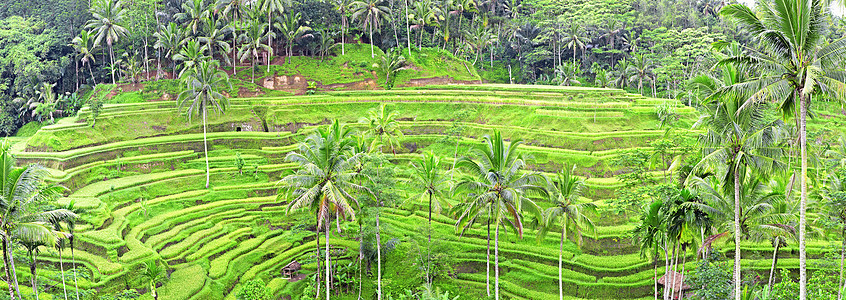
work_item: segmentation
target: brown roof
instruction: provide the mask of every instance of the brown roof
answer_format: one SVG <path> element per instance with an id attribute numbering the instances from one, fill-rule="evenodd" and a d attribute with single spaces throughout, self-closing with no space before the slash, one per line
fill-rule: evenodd
<path id="1" fill-rule="evenodd" d="M 676 291 L 679 291 L 681 286 L 681 290 L 687 290 L 691 287 L 684 283 L 684 276 L 680 273 L 671 270 L 659 279 L 657 283 L 667 286 L 666 282 L 670 279 L 667 278 L 669 274 L 669 278 L 673 280 L 673 282 L 670 286 Z"/>
<path id="2" fill-rule="evenodd" d="M 301 269 L 301 264 L 299 263 L 295 260 L 294 260 L 282 268 L 282 270 L 287 270 L 296 271 Z"/>

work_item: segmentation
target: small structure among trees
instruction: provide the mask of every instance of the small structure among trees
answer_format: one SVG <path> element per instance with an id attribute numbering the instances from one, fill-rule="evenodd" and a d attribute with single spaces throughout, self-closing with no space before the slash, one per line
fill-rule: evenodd
<path id="1" fill-rule="evenodd" d="M 284 279 L 290 279 L 296 277 L 297 273 L 301 268 L 301 264 L 295 260 L 292 260 L 291 262 L 282 268 L 281 272 Z"/>
<path id="2" fill-rule="evenodd" d="M 672 293 L 670 299 L 680 299 L 682 295 L 684 295 L 687 299 L 687 294 L 682 294 L 691 289 L 691 287 L 684 283 L 684 276 L 680 273 L 671 270 L 664 275 L 658 280 L 658 284 L 659 284 L 665 287 L 665 293 Z"/>

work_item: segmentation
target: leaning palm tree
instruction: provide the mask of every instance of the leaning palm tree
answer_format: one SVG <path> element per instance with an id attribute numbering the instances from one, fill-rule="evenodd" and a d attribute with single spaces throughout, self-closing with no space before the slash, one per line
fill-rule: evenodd
<path id="1" fill-rule="evenodd" d="M 735 255 L 734 275 L 736 299 L 741 297 L 740 251 L 741 227 L 741 200 L 742 180 L 753 172 L 764 177 L 783 167 L 779 159 L 783 154 L 781 144 L 784 137 L 780 121 L 768 122 L 765 114 L 757 104 L 744 107 L 742 97 L 727 96 L 708 104 L 710 114 L 702 117 L 696 126 L 707 126 L 707 132 L 699 137 L 703 148 L 703 158 L 695 166 L 689 177 L 693 177 L 700 173 L 713 172 L 720 181 L 726 193 L 734 196 L 734 209 Z"/>
<path id="2" fill-rule="evenodd" d="M 373 50 L 373 31 L 375 30 L 379 31 L 381 20 L 391 14 L 389 7 L 383 5 L 382 0 L 360 0 L 352 3 L 353 10 L 352 19 L 360 19 L 364 28 L 369 30 L 369 36 L 371 51 L 371 58 L 375 58 L 375 54 Z"/>
<path id="3" fill-rule="evenodd" d="M 85 26 L 93 31 L 95 35 L 92 48 L 95 48 L 105 41 L 109 49 L 110 58 L 113 65 L 115 64 L 115 60 L 113 48 L 114 43 L 117 43 L 121 37 L 125 37 L 128 33 L 128 29 L 119 24 L 123 21 L 126 10 L 122 5 L 121 0 L 96 0 L 92 4 L 90 10 L 93 17 Z M 113 85 L 117 82 L 114 75 L 114 69 L 111 73 Z"/>
<path id="4" fill-rule="evenodd" d="M 302 18 L 302 14 L 298 11 L 296 14 L 290 13 L 282 15 L 282 16 L 275 25 L 276 29 L 281 32 L 283 37 L 285 38 L 287 49 L 288 63 L 290 63 L 293 55 L 293 48 L 294 42 L 306 37 L 313 36 L 308 32 L 312 31 L 311 27 L 299 24 Z"/>
<path id="5" fill-rule="evenodd" d="M 88 66 L 89 71 L 93 84 L 96 85 L 96 80 L 94 77 L 91 65 L 95 60 L 93 52 L 94 52 L 94 48 L 92 42 L 93 37 L 91 32 L 83 29 L 78 36 L 74 37 L 71 43 L 71 45 L 77 53 L 77 57 L 83 66 Z"/>
<path id="6" fill-rule="evenodd" d="M 378 144 L 383 145 L 388 144 L 393 154 L 397 155 L 394 146 L 399 144 L 399 140 L 403 135 L 397 120 L 398 113 L 395 111 L 388 111 L 386 108 L 386 104 L 382 103 L 379 108 L 368 111 L 368 116 L 360 119 L 358 123 L 367 124 L 368 126 L 368 130 L 373 136 L 378 137 Z M 377 142 L 374 138 L 374 143 Z"/>
<path id="7" fill-rule="evenodd" d="M 414 194 L 407 201 L 409 202 L 428 198 L 428 242 L 427 247 L 429 247 L 427 251 L 427 283 L 431 284 L 431 278 L 428 273 L 431 269 L 431 257 L 430 253 L 431 239 L 431 228 L 432 212 L 440 213 L 444 206 L 451 206 L 446 200 L 444 192 L 448 187 L 448 178 L 441 173 L 440 158 L 431 152 L 425 152 L 421 158 L 420 162 L 416 164 L 412 162 L 411 166 L 413 170 L 414 179 L 414 185 L 423 188 L 422 192 Z"/>
<path id="8" fill-rule="evenodd" d="M 71 212 L 61 209 L 46 211 L 39 211 L 40 207 L 56 199 L 62 190 L 61 186 L 50 185 L 43 182 L 48 172 L 43 167 L 36 165 L 29 165 L 22 167 L 15 167 L 13 158 L 10 152 L 11 144 L 4 140 L 0 146 L 0 196 L 4 201 L 0 202 L 3 218 L 0 218 L 0 238 L 3 244 L 3 255 L 6 280 L 11 298 L 15 300 L 15 294 L 21 298 L 15 271 L 14 259 L 12 259 L 12 241 L 24 241 L 51 245 L 55 244 L 57 238 L 49 223 L 52 220 L 78 217 Z"/>
<path id="9" fill-rule="evenodd" d="M 498 131 L 491 136 L 487 135 L 483 138 L 485 147 L 474 149 L 474 158 L 466 157 L 460 158 L 457 165 L 467 170 L 470 175 L 462 179 L 457 183 L 456 188 L 468 190 L 467 201 L 457 219 L 456 230 L 462 232 L 467 229 L 478 215 L 488 213 L 495 228 L 494 257 L 495 282 L 494 287 L 495 299 L 499 299 L 499 237 L 500 227 L 506 227 L 512 229 L 521 238 L 523 231 L 523 212 L 527 211 L 533 214 L 536 219 L 542 219 L 542 213 L 540 209 L 530 197 L 548 195 L 544 186 L 547 180 L 538 173 L 526 173 L 519 171 L 527 165 L 517 148 L 523 141 L 515 140 L 507 145 Z"/>
<path id="10" fill-rule="evenodd" d="M 796 115 L 799 134 L 801 163 L 800 186 L 799 254 L 800 270 L 800 300 L 807 300 L 806 236 L 807 174 L 807 145 L 806 122 L 807 112 L 813 95 L 826 95 L 834 99 L 846 100 L 846 73 L 842 68 L 846 59 L 846 39 L 842 38 L 830 43 L 825 40 L 830 12 L 826 0 L 762 0 L 757 2 L 756 11 L 744 5 L 734 4 L 720 9 L 720 15 L 734 21 L 753 38 L 756 45 L 744 47 L 744 54 L 728 58 L 722 61 L 745 65 L 754 70 L 762 70 L 749 83 L 734 85 L 724 90 L 729 91 L 742 91 L 749 92 L 748 102 L 773 101 L 778 103 L 785 116 Z"/>
<path id="11" fill-rule="evenodd" d="M 325 287 L 327 300 L 330 296 L 329 231 L 330 218 L 334 214 L 340 216 L 346 216 L 354 220 L 359 204 L 353 194 L 357 192 L 373 196 L 367 188 L 355 183 L 355 179 L 365 176 L 353 169 L 362 157 L 362 153 L 348 154 L 354 144 L 353 131 L 336 120 L 327 130 L 320 129 L 298 145 L 298 150 L 287 155 L 285 160 L 298 164 L 299 168 L 295 173 L 284 177 L 277 183 L 280 187 L 288 189 L 291 193 L 279 193 L 276 200 L 288 202 L 287 213 L 302 208 L 308 208 L 314 213 L 317 222 L 316 233 L 324 226 L 326 242 L 325 263 L 326 270 Z M 319 238 L 318 241 L 318 256 L 319 254 Z"/>
<path id="12" fill-rule="evenodd" d="M 209 188 L 210 172 L 208 160 L 207 131 L 207 116 L 210 109 L 218 113 L 224 113 L 228 105 L 228 98 L 221 94 L 220 90 L 226 86 L 231 87 L 228 76 L 223 71 L 219 70 L 219 63 L 214 60 L 210 61 L 201 61 L 193 68 L 184 73 L 183 79 L 185 86 L 184 90 L 178 95 L 179 111 L 186 107 L 189 123 L 194 114 L 202 116 L 204 150 L 206 165 L 206 182 L 205 187 Z"/>
<path id="13" fill-rule="evenodd" d="M 57 239 L 53 245 L 58 251 L 61 278 L 64 297 L 65 300 L 68 300 L 67 294 L 65 278 L 63 258 L 62 252 L 66 245 L 64 239 Z M 49 221 L 55 231 L 61 234 L 66 234 L 62 225 L 63 219 L 57 218 L 51 218 Z"/>
<path id="14" fill-rule="evenodd" d="M 68 239 L 68 245 L 71 251 L 73 273 L 75 289 L 76 298 L 79 300 L 79 289 L 78 284 L 76 264 L 74 247 L 76 223 L 77 219 L 75 218 L 66 218 L 63 220 L 68 233 L 64 236 Z M 81 208 L 75 207 L 75 201 L 71 200 L 64 208 L 64 209 L 77 215 L 84 214 L 85 210 Z"/>
<path id="15" fill-rule="evenodd" d="M 543 239 L 550 228 L 559 223 L 562 229 L 559 247 L 558 276 L 559 292 L 559 299 L 563 300 L 562 258 L 564 240 L 569 238 L 568 232 L 573 232 L 577 242 L 577 245 L 581 245 L 583 232 L 592 232 L 595 236 L 595 225 L 588 215 L 588 213 L 596 214 L 596 205 L 589 202 L 579 202 L 584 185 L 584 181 L 573 176 L 572 171 L 565 167 L 562 171 L 557 174 L 557 180 L 550 183 L 548 190 L 549 190 L 550 199 L 554 206 L 547 209 L 544 213 L 543 225 L 538 236 L 539 241 Z"/>

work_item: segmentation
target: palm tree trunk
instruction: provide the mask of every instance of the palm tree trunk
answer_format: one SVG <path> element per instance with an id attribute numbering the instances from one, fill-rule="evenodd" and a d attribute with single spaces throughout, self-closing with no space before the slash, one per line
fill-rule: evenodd
<path id="1" fill-rule="evenodd" d="M 499 286 L 499 257 L 498 253 L 499 235 L 499 222 L 497 222 L 495 230 L 495 242 L 494 246 L 495 256 L 495 283 L 494 287 L 495 293 L 495 299 L 498 300 L 500 299 Z"/>
<path id="2" fill-rule="evenodd" d="M 61 271 L 62 283 L 64 295 L 64 299 L 67 300 L 67 294 L 65 280 L 62 255 L 62 249 L 60 245 L 59 249 L 60 269 Z"/>
<path id="3" fill-rule="evenodd" d="M 668 285 L 669 283 L 669 299 L 674 299 L 674 295 L 676 275 L 676 266 L 678 246 L 676 241 L 673 246 L 671 251 L 670 264 L 670 269 L 671 273 L 668 273 L 667 280 Z"/>
<path id="4" fill-rule="evenodd" d="M 405 8 L 406 24 L 407 44 L 408 51 L 409 55 L 409 59 L 411 59 L 411 50 L 410 31 L 410 27 L 408 9 L 408 0 L 405 0 Z"/>
<path id="5" fill-rule="evenodd" d="M 654 300 L 658 300 L 658 283 L 657 268 L 658 262 L 657 249 L 656 250 L 656 254 L 653 259 L 654 282 Z M 657 244 L 654 246 L 657 248 Z"/>
<path id="6" fill-rule="evenodd" d="M 686 262 L 686 248 L 683 248 L 683 252 L 682 257 L 683 257 L 682 268 L 681 277 L 682 275 L 682 283 L 679 288 L 680 289 L 678 293 L 679 293 L 679 299 L 682 300 L 684 295 L 683 292 L 682 287 L 684 284 L 684 278 Z"/>
<path id="7" fill-rule="evenodd" d="M 8 249 L 8 239 L 4 236 L 2 241 L 3 245 L 3 250 L 4 268 L 6 275 L 6 280 L 10 295 L 10 299 L 15 300 L 15 294 L 13 288 L 12 274 L 13 274 L 12 268 L 10 266 L 10 255 Z"/>
<path id="8" fill-rule="evenodd" d="M 75 59 L 74 58 L 75 64 L 75 76 L 76 90 L 79 90 L 79 61 Z"/>
<path id="9" fill-rule="evenodd" d="M 270 70 L 270 66 L 271 54 L 273 52 L 272 43 L 272 35 L 271 35 L 273 28 L 272 29 L 271 18 L 271 9 L 269 4 L 268 7 L 268 13 L 267 17 L 268 21 L 268 46 L 269 48 L 267 52 L 267 72 L 271 71 Z"/>
<path id="10" fill-rule="evenodd" d="M 203 106 L 203 131 L 204 149 L 206 168 L 206 179 L 205 188 L 207 189 L 209 188 L 210 178 L 210 172 L 208 156 L 207 137 L 206 118 L 207 120 L 207 107 Z"/>
<path id="11" fill-rule="evenodd" d="M 740 262 L 741 258 L 740 247 L 740 239 L 741 235 L 740 228 L 740 171 L 736 166 L 732 166 L 735 168 L 734 173 L 734 196 L 735 200 L 734 207 L 734 230 L 735 240 L 734 269 L 734 276 L 735 300 L 741 300 L 741 269 Z"/>
<path id="12" fill-rule="evenodd" d="M 377 300 L 382 300 L 382 284 L 381 251 L 381 242 L 380 229 L 379 212 L 377 209 L 376 218 L 376 223 L 377 255 Z M 377 208 L 381 206 L 377 204 Z"/>
<path id="13" fill-rule="evenodd" d="M 487 296 L 490 297 L 490 236 L 491 238 L 490 229 L 490 219 L 492 212 L 492 208 L 489 208 L 489 213 L 487 223 L 487 235 L 486 258 L 486 286 Z"/>
<path id="14" fill-rule="evenodd" d="M 362 251 L 359 251 L 359 255 L 358 259 L 359 265 L 359 288 L 358 297 L 355 299 L 362 299 L 361 296 L 362 289 L 363 283 L 362 278 L 362 272 L 363 268 L 362 261 Z M 359 234 L 360 234 L 359 238 L 360 246 L 362 242 L 363 244 L 363 238 L 362 225 L 363 224 L 359 223 Z"/>
<path id="15" fill-rule="evenodd" d="M 664 265 L 665 271 L 664 275 L 666 279 L 667 278 L 667 274 L 669 274 L 669 258 L 670 256 L 668 252 L 667 236 L 665 232 L 664 237 L 664 248 L 663 246 L 664 254 Z M 668 300 L 668 290 L 667 281 L 665 280 L 664 288 L 663 299 Z"/>
<path id="16" fill-rule="evenodd" d="M 72 263 L 74 278 L 76 296 L 77 300 L 79 300 L 79 292 L 77 275 L 77 271 L 75 265 L 75 258 L 73 242 L 73 237 L 69 238 L 70 245 L 72 256 Z"/>
<path id="17" fill-rule="evenodd" d="M 777 255 L 780 243 L 777 237 L 774 243 L 775 245 L 774 244 L 773 258 L 768 280 L 768 286 L 770 290 L 772 290 L 772 286 L 774 282 L 774 271 L 776 266 L 777 260 Z"/>
<path id="18" fill-rule="evenodd" d="M 373 31 L 373 24 L 372 21 L 369 27 L 369 39 L 371 51 L 371 58 L 374 58 L 375 56 L 373 46 L 373 41 L 372 37 Z M 381 290 L 379 293 L 379 299 L 381 299 Z"/>
<path id="19" fill-rule="evenodd" d="M 562 256 L 563 250 L 563 243 L 565 238 L 567 234 L 566 229 L 566 216 L 564 216 L 565 220 L 562 226 L 562 234 L 560 240 L 559 248 L 558 269 L 558 276 L 559 296 L 559 300 L 563 300 L 563 288 L 562 271 L 563 265 L 562 267 L 563 254 Z"/>
<path id="20" fill-rule="evenodd" d="M 35 296 L 36 300 L 38 300 L 37 280 L 36 265 L 37 254 L 34 250 L 32 256 L 32 262 L 30 266 L 30 268 L 32 279 L 32 285 L 33 293 Z"/>
<path id="21" fill-rule="evenodd" d="M 807 300 L 807 294 L 806 246 L 805 238 L 806 228 L 807 183 L 807 144 L 806 121 L 808 97 L 800 90 L 800 130 L 799 128 L 800 140 L 801 172 L 801 186 L 800 209 L 799 232 L 799 259 L 800 287 L 799 296 L 800 300 Z"/>
<path id="22" fill-rule="evenodd" d="M 235 23 L 236 15 L 233 9 L 232 34 L 232 56 L 233 58 L 232 63 L 233 71 L 232 76 L 235 77 L 236 75 L 236 64 L 237 66 L 236 59 L 236 28 L 236 21 Z"/>
<path id="23" fill-rule="evenodd" d="M 430 275 L 431 269 L 431 234 L 432 228 L 431 224 L 432 216 L 432 196 L 433 196 L 431 192 L 429 192 L 429 210 L 428 227 L 429 227 L 427 231 L 428 235 L 427 254 L 427 283 L 431 284 L 431 273 Z"/>
<path id="24" fill-rule="evenodd" d="M 111 60 L 112 65 L 112 69 L 110 71 L 112 77 L 113 83 L 114 84 L 116 84 L 115 76 L 114 71 L 114 64 L 115 60 L 114 57 L 113 48 L 110 44 L 109 47 L 109 52 Z"/>
<path id="25" fill-rule="evenodd" d="M 329 221 L 327 216 L 324 229 L 325 231 L 325 259 L 326 275 L 325 273 L 326 287 L 325 289 L 326 293 L 326 300 L 330 300 L 330 266 L 329 261 L 330 257 L 329 242 Z"/>
<path id="26" fill-rule="evenodd" d="M 319 220 L 316 215 L 316 225 L 315 229 L 316 239 L 316 256 L 317 254 L 316 261 L 317 266 L 316 271 L 317 274 L 316 279 L 317 283 L 316 284 L 316 296 L 315 300 L 320 298 L 320 286 L 321 288 L 320 282 L 321 284 L 320 275 L 320 248 L 319 241 L 320 237 L 319 230 L 320 229 L 319 224 Z"/>

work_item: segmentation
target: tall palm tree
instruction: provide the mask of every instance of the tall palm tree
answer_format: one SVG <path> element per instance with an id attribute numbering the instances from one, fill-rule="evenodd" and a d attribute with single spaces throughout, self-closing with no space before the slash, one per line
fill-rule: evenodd
<path id="1" fill-rule="evenodd" d="M 271 57 L 274 53 L 273 50 L 272 39 L 274 35 L 273 30 L 272 22 L 274 19 L 272 16 L 273 13 L 283 14 L 286 6 L 291 6 L 290 0 L 262 0 L 260 10 L 267 13 L 267 26 L 268 30 L 267 41 L 268 50 L 267 61 L 267 72 L 269 72 L 271 63 Z"/>
<path id="2" fill-rule="evenodd" d="M 248 58 L 250 58 L 251 64 L 251 79 L 254 84 L 255 81 L 255 65 L 261 51 L 270 52 L 270 47 L 262 43 L 262 40 L 268 35 L 267 30 L 269 29 L 266 24 L 259 23 L 255 18 L 249 25 L 241 36 L 242 42 L 241 47 L 238 52 L 240 62 L 242 62 Z"/>
<path id="3" fill-rule="evenodd" d="M 208 47 L 195 40 L 189 40 L 181 49 L 181 50 L 171 58 L 175 61 L 181 61 L 182 68 L 179 73 L 178 77 L 182 78 L 187 72 L 191 72 L 193 70 L 202 62 L 210 60 L 212 58 L 206 55 L 206 51 L 208 51 Z"/>
<path id="4" fill-rule="evenodd" d="M 156 41 L 154 44 L 154 48 L 163 51 L 164 56 L 168 58 L 171 62 L 171 72 L 173 73 L 173 77 L 175 78 L 176 66 L 175 61 L 173 58 L 183 46 L 187 40 L 185 30 L 175 23 L 171 22 L 166 26 L 160 26 L 159 30 L 154 35 Z"/>
<path id="5" fill-rule="evenodd" d="M 21 241 L 21 243 L 27 251 L 29 262 L 31 281 L 30 283 L 32 287 L 34 296 L 38 299 L 37 278 L 37 274 L 36 270 L 37 264 L 37 256 L 40 251 L 39 248 L 47 245 L 42 243 L 38 241 Z"/>
<path id="6" fill-rule="evenodd" d="M 187 0 L 181 4 L 182 12 L 174 14 L 174 19 L 185 23 L 182 25 L 186 28 L 190 29 L 190 33 L 197 36 L 202 28 L 205 19 L 210 18 L 211 11 L 210 11 L 209 7 L 204 0 Z"/>
<path id="7" fill-rule="evenodd" d="M 396 153 L 394 146 L 399 144 L 399 140 L 403 135 L 399 123 L 397 119 L 398 115 L 397 111 L 388 111 L 386 103 L 381 103 L 378 109 L 373 109 L 368 111 L 368 116 L 360 119 L 358 123 L 367 124 L 370 132 L 373 136 L 378 137 L 378 144 L 383 145 L 388 144 L 394 156 Z"/>
<path id="8" fill-rule="evenodd" d="M 638 83 L 638 90 L 640 94 L 643 94 L 643 83 L 644 79 L 650 80 L 654 75 L 653 71 L 655 67 L 650 59 L 646 58 L 644 54 L 635 55 L 634 59 L 628 67 L 627 71 L 630 75 L 629 80 L 631 82 L 637 79 Z"/>
<path id="9" fill-rule="evenodd" d="M 451 8 L 447 7 L 443 9 L 451 9 L 448 14 L 457 16 L 459 21 L 458 29 L 460 33 L 462 29 L 462 21 L 464 17 L 464 12 L 474 12 L 478 11 L 476 1 L 474 0 L 454 0 Z"/>
<path id="10" fill-rule="evenodd" d="M 418 30 L 419 35 L 418 42 L 418 49 L 422 49 L 423 34 L 426 26 L 434 24 L 438 22 L 438 16 L 431 2 L 423 0 L 423 1 L 415 2 L 413 11 L 407 17 L 412 25 L 408 28 Z M 448 33 L 447 38 L 448 40 Z"/>
<path id="11" fill-rule="evenodd" d="M 522 212 L 527 211 L 533 214 L 536 219 L 543 219 L 541 209 L 528 197 L 538 196 L 542 197 L 548 195 L 543 185 L 547 183 L 544 177 L 537 173 L 526 173 L 519 171 L 527 165 L 518 150 L 521 140 L 515 140 L 508 144 L 503 139 L 498 131 L 491 136 L 487 135 L 483 138 L 485 147 L 473 149 L 474 158 L 464 157 L 460 158 L 457 165 L 467 170 L 470 175 L 461 179 L 455 187 L 470 191 L 467 196 L 467 203 L 457 219 L 456 230 L 466 230 L 476 217 L 488 210 L 495 227 L 494 257 L 495 265 L 495 282 L 494 287 L 495 299 L 499 299 L 499 255 L 498 248 L 500 227 L 507 227 L 512 229 L 518 236 L 522 238 L 523 226 Z"/>
<path id="12" fill-rule="evenodd" d="M 640 218 L 640 222 L 633 231 L 635 238 L 639 245 L 641 257 L 648 257 L 652 260 L 654 275 L 654 299 L 658 300 L 658 277 L 657 268 L 659 256 L 659 249 L 666 239 L 667 225 L 665 221 L 666 210 L 666 206 L 662 199 L 655 199 L 649 205 L 645 206 Z"/>
<path id="13" fill-rule="evenodd" d="M 43 167 L 36 165 L 29 165 L 22 167 L 15 167 L 14 160 L 10 152 L 11 144 L 4 140 L 0 146 L 0 194 L 3 200 L 0 204 L 0 209 L 3 216 L 0 220 L 0 240 L 2 238 L 4 266 L 7 284 L 11 298 L 15 300 L 15 293 L 21 298 L 15 271 L 14 259 L 12 259 L 12 241 L 22 241 L 52 245 L 56 242 L 57 237 L 49 224 L 51 220 L 78 217 L 71 212 L 61 209 L 46 211 L 38 211 L 38 208 L 56 199 L 60 194 L 62 187 L 47 184 L 43 181 L 48 172 Z"/>
<path id="14" fill-rule="evenodd" d="M 756 102 L 768 100 L 779 102 L 781 110 L 787 115 L 796 115 L 799 132 L 801 164 L 800 185 L 799 255 L 800 265 L 800 300 L 807 300 L 806 233 L 807 178 L 807 140 L 806 125 L 807 111 L 813 95 L 825 94 L 835 99 L 846 99 L 846 73 L 842 69 L 846 56 L 846 39 L 842 39 L 826 44 L 825 38 L 830 11 L 826 0 L 783 0 L 777 1 L 763 0 L 758 2 L 757 10 L 753 12 L 749 7 L 737 4 L 729 5 L 720 10 L 721 16 L 734 21 L 746 32 L 752 36 L 758 47 L 744 47 L 745 52 L 741 55 L 729 58 L 723 61 L 735 62 L 746 65 L 755 70 L 762 70 L 761 74 L 754 76 L 748 84 L 734 85 L 725 90 L 742 90 L 750 92 L 749 102 Z"/>
<path id="15" fill-rule="evenodd" d="M 563 41 L 566 45 L 565 47 L 572 49 L 573 53 L 573 62 L 575 62 L 576 53 L 578 49 L 582 49 L 583 52 L 587 42 L 589 38 L 585 36 L 583 32 L 580 24 L 573 22 L 570 26 L 566 32 Z"/>
<path id="16" fill-rule="evenodd" d="M 96 80 L 94 77 L 93 72 L 91 68 L 91 64 L 96 60 L 93 53 L 94 49 L 92 41 L 93 35 L 88 31 L 83 29 L 78 36 L 74 37 L 70 45 L 73 47 L 77 54 L 77 57 L 80 63 L 81 62 L 83 66 L 87 65 L 92 79 L 92 83 L 96 86 Z"/>
<path id="17" fill-rule="evenodd" d="M 485 28 L 481 26 L 477 26 L 474 31 L 469 31 L 465 32 L 466 37 L 468 45 L 473 48 L 476 55 L 473 62 L 473 66 L 478 61 L 481 54 L 484 49 L 489 45 L 496 42 L 496 37 L 490 30 Z M 483 63 L 479 65 L 483 68 L 485 67 Z"/>
<path id="18" fill-rule="evenodd" d="M 573 232 L 577 242 L 577 245 L 581 245 L 582 237 L 583 232 L 592 232 L 595 236 L 595 225 L 586 213 L 596 213 L 596 205 L 588 202 L 578 203 L 584 186 L 584 181 L 573 176 L 571 170 L 565 167 L 562 171 L 557 174 L 557 181 L 550 182 L 549 188 L 551 201 L 555 205 L 547 209 L 544 213 L 544 223 L 537 238 L 542 241 L 549 229 L 559 223 L 562 229 L 559 247 L 558 276 L 559 292 L 559 299 L 563 300 L 563 281 L 562 277 L 563 245 L 565 239 L 569 239 L 568 232 Z"/>
<path id="19" fill-rule="evenodd" d="M 348 154 L 354 143 L 352 130 L 336 121 L 326 130 L 321 129 L 307 137 L 305 141 L 298 146 L 298 150 L 286 155 L 286 161 L 296 163 L 300 166 L 296 173 L 284 177 L 277 184 L 283 188 L 288 188 L 291 192 L 277 195 L 277 201 L 288 200 L 287 212 L 303 208 L 308 208 L 315 213 L 317 224 L 316 231 L 324 227 L 326 242 L 325 262 L 326 270 L 325 286 L 327 300 L 330 296 L 329 233 L 330 216 L 335 213 L 349 217 L 354 220 L 359 205 L 353 193 L 364 193 L 373 196 L 367 188 L 355 183 L 355 179 L 365 176 L 353 169 L 362 157 L 362 153 Z"/>
<path id="20" fill-rule="evenodd" d="M 360 19 L 364 28 L 369 31 L 369 36 L 371 51 L 371 58 L 375 58 L 375 54 L 373 50 L 373 31 L 375 30 L 379 31 L 381 20 L 391 14 L 390 9 L 384 5 L 382 0 L 360 0 L 352 3 L 353 10 L 352 19 Z"/>
<path id="21" fill-rule="evenodd" d="M 155 300 L 158 300 L 157 288 L 157 284 L 168 280 L 166 270 L 161 267 L 156 261 L 149 261 L 143 264 L 144 268 L 140 275 L 142 279 L 148 282 L 150 286 L 150 292 L 152 296 Z"/>
<path id="22" fill-rule="evenodd" d="M 431 228 L 432 212 L 440 213 L 444 206 L 450 206 L 444 194 L 444 190 L 448 190 L 449 180 L 441 172 L 440 158 L 431 152 L 425 152 L 418 164 L 410 163 L 413 170 L 414 181 L 414 185 L 423 188 L 422 192 L 415 194 L 408 199 L 408 201 L 420 200 L 428 197 L 428 228 L 427 260 L 428 264 L 427 269 L 427 283 L 431 284 L 431 278 L 429 275 L 431 268 Z"/>
<path id="23" fill-rule="evenodd" d="M 293 53 L 293 48 L 294 42 L 303 38 L 313 36 L 308 32 L 313 31 L 311 27 L 299 24 L 302 18 L 302 14 L 298 12 L 294 14 L 290 12 L 282 16 L 275 25 L 277 30 L 281 32 L 286 41 L 288 61 L 290 64 Z"/>
<path id="24" fill-rule="evenodd" d="M 229 57 L 225 54 L 231 50 L 230 44 L 225 41 L 227 32 L 235 29 L 228 25 L 221 27 L 217 18 L 212 17 L 205 19 L 204 35 L 198 38 L 198 42 L 205 43 L 209 53 L 209 58 L 210 56 L 213 60 L 215 56 L 215 48 L 219 49 L 223 54 L 221 56 L 227 65 L 235 61 L 229 61 Z"/>
<path id="25" fill-rule="evenodd" d="M 232 41 L 230 46 L 231 48 L 232 54 L 233 76 L 236 72 L 235 64 L 236 66 L 237 40 L 237 34 L 239 26 L 238 22 L 240 22 L 243 16 L 245 7 L 247 0 L 218 0 L 216 8 L 222 11 L 222 15 L 231 22 L 230 27 L 232 35 Z"/>
<path id="26" fill-rule="evenodd" d="M 104 40 L 109 49 L 110 58 L 113 65 L 115 64 L 113 45 L 118 42 L 121 37 L 125 37 L 128 33 L 128 30 L 120 24 L 124 19 L 126 10 L 122 5 L 121 0 L 95 0 L 90 7 L 90 11 L 93 17 L 85 26 L 93 31 L 95 35 L 92 48 L 97 48 Z M 117 83 L 116 82 L 114 71 L 111 72 L 113 84 Z"/>
<path id="27" fill-rule="evenodd" d="M 613 78 L 614 86 L 621 89 L 629 86 L 630 70 L 629 71 L 630 62 L 625 58 L 621 58 L 617 63 L 614 68 L 616 69 L 612 73 Z"/>
<path id="28" fill-rule="evenodd" d="M 79 300 L 79 291 L 77 273 L 74 248 L 75 234 L 76 224 L 77 218 L 64 218 L 65 228 L 67 229 L 67 233 L 65 236 L 68 241 L 68 246 L 70 247 L 72 256 L 72 265 L 74 277 L 75 292 L 77 300 Z M 75 206 L 75 201 L 71 200 L 64 208 L 64 209 L 77 215 L 81 215 L 86 212 L 84 209 Z"/>
<path id="29" fill-rule="evenodd" d="M 64 239 L 57 239 L 53 245 L 58 251 L 61 278 L 64 297 L 65 300 L 68 300 L 65 279 L 63 258 L 62 252 L 66 245 Z M 49 222 L 55 231 L 61 234 L 65 234 L 62 224 L 63 219 L 57 218 L 53 218 L 49 220 Z"/>
<path id="30" fill-rule="evenodd" d="M 228 105 L 228 99 L 219 92 L 225 86 L 231 87 L 228 76 L 223 71 L 219 70 L 219 64 L 216 60 L 208 61 L 203 60 L 199 62 L 194 68 L 189 69 L 184 74 L 183 81 L 185 85 L 184 89 L 179 95 L 177 99 L 179 112 L 186 107 L 189 123 L 194 114 L 202 116 L 203 126 L 204 151 L 207 171 L 205 188 L 209 188 L 210 172 L 208 158 L 208 148 L 207 144 L 206 131 L 207 116 L 210 109 L 218 113 L 224 113 Z"/>
<path id="31" fill-rule="evenodd" d="M 695 166 L 691 176 L 707 170 L 715 173 L 727 194 L 734 195 L 734 208 L 735 258 L 734 275 L 736 299 L 741 298 L 740 250 L 741 228 L 741 200 L 742 180 L 752 172 L 764 177 L 783 167 L 779 159 L 783 154 L 781 143 L 784 135 L 779 121 L 770 123 L 766 119 L 766 115 L 757 104 L 744 107 L 742 97 L 733 97 L 727 96 L 708 104 L 710 115 L 703 116 L 697 124 L 708 126 L 706 133 L 699 137 L 703 147 L 703 158 Z"/>
<path id="32" fill-rule="evenodd" d="M 351 8 L 352 0 L 335 0 L 336 10 L 340 14 L 341 20 L 341 41 L 342 55 L 345 55 L 345 46 L 346 36 L 349 29 L 349 17 L 348 15 Z"/>

